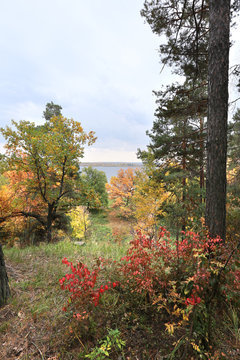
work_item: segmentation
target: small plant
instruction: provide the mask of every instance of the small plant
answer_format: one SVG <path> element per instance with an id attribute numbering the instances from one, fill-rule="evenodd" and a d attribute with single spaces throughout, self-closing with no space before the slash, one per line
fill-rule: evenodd
<path id="1" fill-rule="evenodd" d="M 230 319 L 230 324 L 228 327 L 229 330 L 235 339 L 235 344 L 237 347 L 240 343 L 240 320 L 239 320 L 237 311 L 232 307 L 230 309 L 229 321 Z"/>
<path id="2" fill-rule="evenodd" d="M 87 358 L 91 360 L 103 360 L 109 358 L 110 358 L 110 354 L 114 351 L 118 352 L 122 352 L 121 353 L 123 357 L 122 357 L 124 360 L 123 349 L 125 346 L 125 341 L 120 338 L 120 331 L 117 329 L 114 330 L 109 328 L 107 336 L 103 339 L 99 341 L 99 345 L 94 348 L 92 352 L 87 355 L 85 355 L 85 358 Z"/>
<path id="3" fill-rule="evenodd" d="M 71 294 L 69 299 L 67 305 L 63 307 L 63 311 L 67 311 L 67 307 L 68 307 L 72 304 L 74 305 L 77 311 L 73 315 L 76 319 L 81 320 L 88 318 L 92 306 L 97 306 L 101 297 L 104 293 L 104 292 L 114 288 L 119 285 L 118 282 L 111 282 L 109 281 L 103 285 L 98 286 L 97 281 L 99 274 L 101 270 L 101 265 L 103 260 L 99 258 L 95 267 L 91 273 L 87 266 L 80 262 L 75 266 L 65 258 L 61 262 L 71 268 L 71 273 L 66 275 L 59 280 L 62 289 L 70 292 Z"/>

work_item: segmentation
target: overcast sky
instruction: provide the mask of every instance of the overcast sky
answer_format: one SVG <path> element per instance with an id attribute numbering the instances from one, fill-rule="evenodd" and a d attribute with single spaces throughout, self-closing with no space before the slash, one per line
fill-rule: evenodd
<path id="1" fill-rule="evenodd" d="M 85 131 L 95 130 L 98 140 L 91 148 L 86 149 L 84 161 L 137 161 L 136 154 L 137 148 L 144 148 L 149 142 L 145 132 L 152 127 L 155 100 L 152 94 L 153 89 L 158 90 L 162 86 L 175 80 L 167 68 L 160 74 L 161 67 L 157 50 L 160 42 L 159 38 L 152 33 L 148 24 L 144 24 L 144 19 L 140 16 L 143 0 L 24 0 L 1 0 L 0 23 L 0 122 L 3 127 L 10 124 L 12 119 L 33 121 L 38 124 L 43 122 L 42 116 L 46 103 L 51 101 L 62 106 L 63 115 L 81 122 Z M 233 49 L 232 62 L 240 58 L 239 51 Z M 5 140 L 0 135 L 0 150 Z"/>

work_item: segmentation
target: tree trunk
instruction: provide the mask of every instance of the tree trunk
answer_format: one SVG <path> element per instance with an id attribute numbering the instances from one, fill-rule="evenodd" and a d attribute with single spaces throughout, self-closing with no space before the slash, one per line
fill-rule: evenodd
<path id="1" fill-rule="evenodd" d="M 47 242 L 50 243 L 52 239 L 52 230 L 53 216 L 54 208 L 53 204 L 48 204 L 48 211 L 46 227 L 46 232 Z"/>
<path id="2" fill-rule="evenodd" d="M 207 152 L 207 170 L 206 193 L 206 224 L 208 228 L 210 236 L 214 237 L 218 235 L 225 241 L 226 227 L 226 167 L 227 145 L 227 127 L 228 105 L 228 79 L 229 57 L 229 38 L 230 16 L 230 0 L 209 0 L 209 28 L 208 71 L 208 129 Z"/>
<path id="3" fill-rule="evenodd" d="M 183 169 L 182 187 L 182 208 L 183 212 L 182 221 L 182 231 L 186 231 L 186 158 L 184 153 L 183 159 L 182 166 L 183 164 L 182 171 Z M 185 138 L 184 140 L 184 145 L 186 148 Z"/>
<path id="4" fill-rule="evenodd" d="M 5 265 L 4 258 L 4 257 L 1 244 L 0 245 L 0 307 L 4 305 L 10 295 L 10 291 L 8 283 L 8 278 Z"/>
<path id="5" fill-rule="evenodd" d="M 203 198 L 204 182 L 204 143 L 203 132 L 204 122 L 203 117 L 200 117 L 200 203 L 202 204 L 205 199 Z"/>
<path id="6" fill-rule="evenodd" d="M 182 231 L 186 232 L 186 166 L 186 151 L 187 147 L 186 140 L 186 118 L 184 121 L 184 127 L 183 132 L 184 130 L 184 135 L 182 143 L 182 169 L 183 173 L 182 184 L 182 207 L 183 211 L 182 222 Z"/>

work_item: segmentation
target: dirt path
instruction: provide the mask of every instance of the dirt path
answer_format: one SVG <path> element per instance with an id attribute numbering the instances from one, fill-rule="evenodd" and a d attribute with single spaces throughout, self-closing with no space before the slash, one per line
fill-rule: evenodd
<path id="1" fill-rule="evenodd" d="M 129 236 L 129 235 L 133 235 L 134 232 L 133 227 L 133 223 L 130 221 L 119 217 L 114 210 L 112 210 L 108 212 L 108 217 L 109 223 L 112 229 L 113 235 L 115 237 L 116 241 L 120 243 L 122 241 L 120 240 Z"/>

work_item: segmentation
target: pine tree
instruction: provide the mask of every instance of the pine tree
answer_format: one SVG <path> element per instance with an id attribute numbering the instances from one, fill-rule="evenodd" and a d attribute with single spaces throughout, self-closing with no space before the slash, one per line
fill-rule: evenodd
<path id="1" fill-rule="evenodd" d="M 174 217 L 181 217 L 182 229 L 185 230 L 187 214 L 189 210 L 189 202 L 191 202 L 191 206 L 194 207 L 194 203 L 199 205 L 202 201 L 203 197 L 204 177 L 204 160 L 205 156 L 204 152 L 205 148 L 204 143 L 205 139 L 204 122 L 204 117 L 206 113 L 206 96 L 203 89 L 200 87 L 193 92 L 190 84 L 186 82 L 183 86 L 169 86 L 165 92 L 157 92 L 157 101 L 158 107 L 155 113 L 156 119 L 153 124 L 152 131 L 147 133 L 151 141 L 147 151 L 151 153 L 155 163 L 159 165 L 161 169 L 161 175 L 171 172 L 171 177 L 167 176 L 165 180 L 167 190 L 174 193 L 174 198 L 179 200 L 176 203 L 178 209 L 170 210 L 175 213 Z M 143 160 L 148 158 L 148 154 L 142 150 L 138 154 Z M 198 179 L 200 191 L 196 188 L 197 182 Z M 181 197 L 178 196 L 181 192 Z"/>
<path id="2" fill-rule="evenodd" d="M 225 236 L 226 171 L 227 123 L 228 101 L 228 73 L 229 39 L 230 17 L 233 18 L 239 8 L 239 0 L 234 0 L 230 7 L 230 0 L 225 1 L 203 0 L 146 0 L 141 13 L 149 24 L 153 32 L 159 35 L 165 35 L 166 43 L 160 46 L 160 56 L 163 63 L 174 67 L 175 72 L 184 76 L 193 82 L 193 91 L 197 80 L 204 86 L 208 78 L 208 142 L 207 151 L 208 155 L 207 168 L 207 179 L 206 223 L 212 236 L 220 235 L 224 240 Z"/>
<path id="3" fill-rule="evenodd" d="M 208 54 L 208 128 L 207 151 L 207 171 L 206 194 L 206 224 L 209 230 L 210 235 L 214 237 L 218 235 L 225 241 L 226 229 L 226 169 L 227 147 L 227 129 L 228 107 L 228 80 L 229 58 L 230 6 L 230 0 L 209 0 L 209 23 L 210 25 Z"/>

